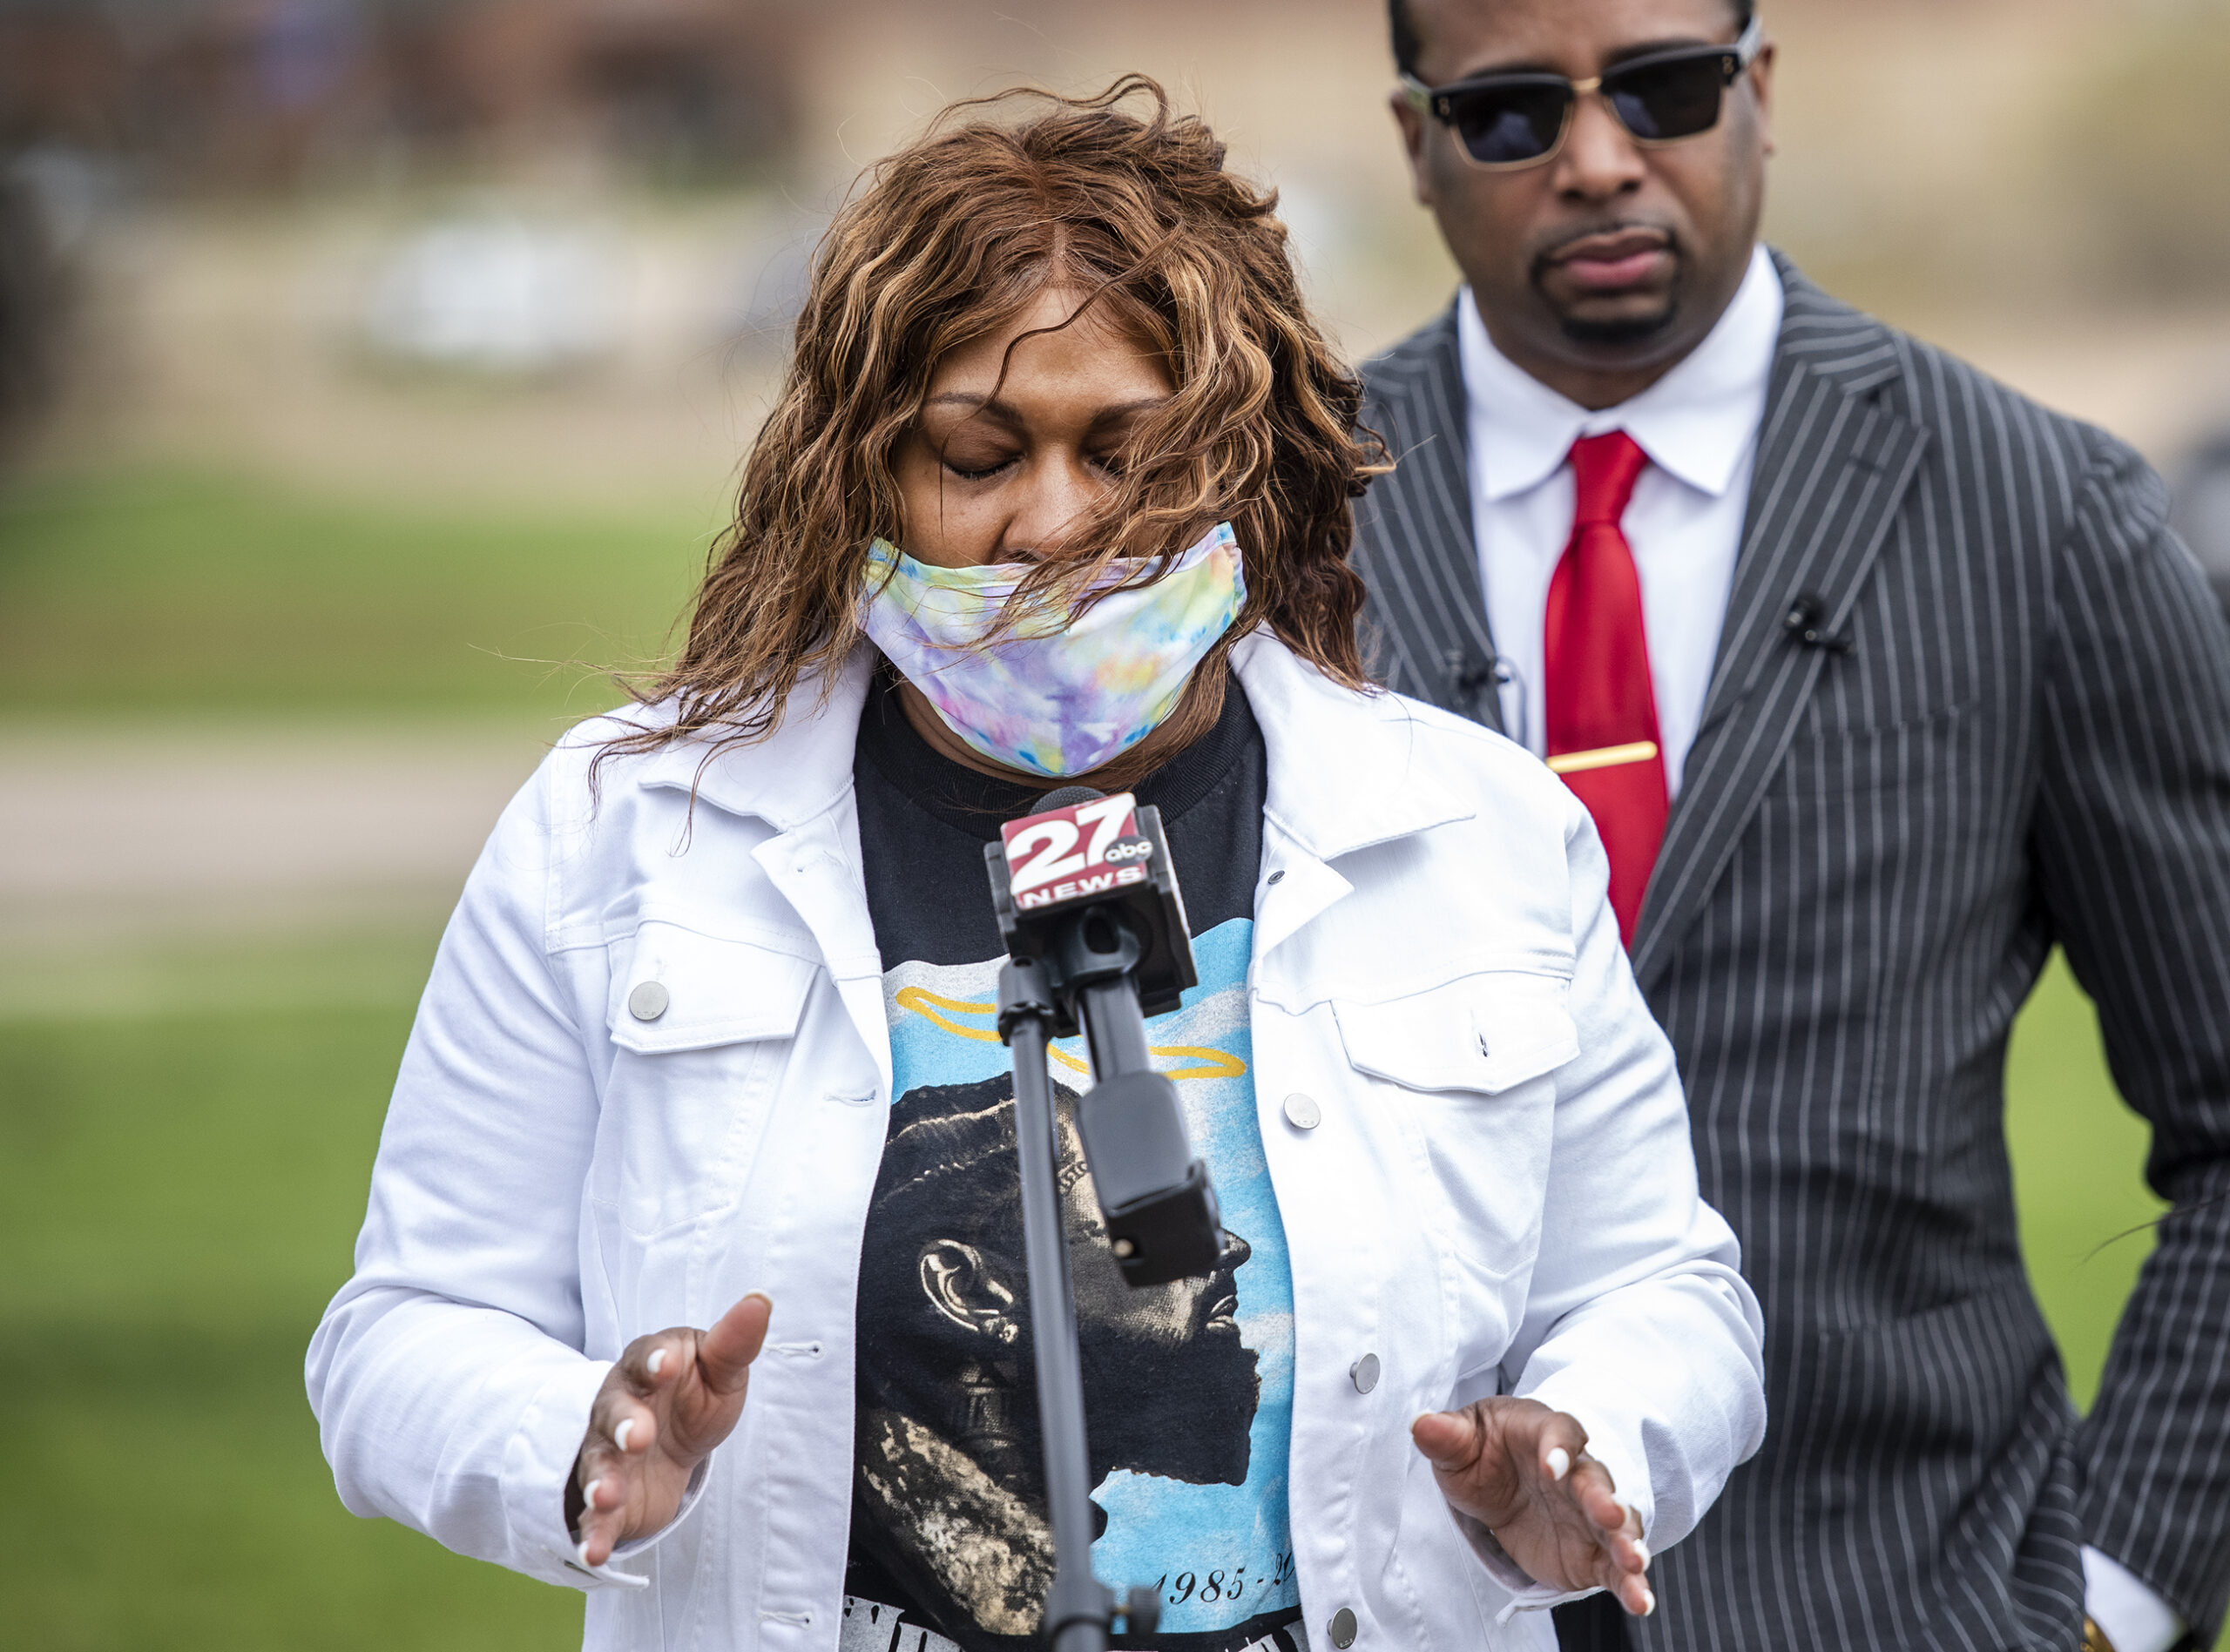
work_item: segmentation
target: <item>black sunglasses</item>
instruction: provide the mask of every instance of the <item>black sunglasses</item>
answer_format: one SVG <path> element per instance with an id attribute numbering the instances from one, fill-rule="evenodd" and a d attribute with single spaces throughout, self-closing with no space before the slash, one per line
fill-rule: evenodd
<path id="1" fill-rule="evenodd" d="M 1756 14 L 1733 46 L 1685 48 L 1651 55 L 1618 64 L 1597 78 L 1576 83 L 1560 75 L 1529 72 L 1484 75 L 1435 89 L 1404 73 L 1401 80 L 1410 106 L 1451 126 L 1470 161 L 1490 170 L 1517 169 L 1547 162 L 1560 150 L 1580 96 L 1598 92 L 1628 133 L 1643 145 L 1667 143 L 1702 134 L 1719 124 L 1726 91 L 1754 61 L 1763 44 L 1763 21 Z"/>

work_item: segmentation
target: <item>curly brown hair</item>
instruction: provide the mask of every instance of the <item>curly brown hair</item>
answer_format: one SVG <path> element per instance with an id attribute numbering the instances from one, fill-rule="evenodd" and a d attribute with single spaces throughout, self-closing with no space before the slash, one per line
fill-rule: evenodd
<path id="1" fill-rule="evenodd" d="M 1024 583 L 1024 600 L 1088 607 L 1091 578 L 1114 557 L 1140 558 L 1147 581 L 1215 522 L 1230 521 L 1245 557 L 1247 604 L 1172 715 L 1178 740 L 1206 732 L 1220 709 L 1229 646 L 1261 624 L 1335 681 L 1358 687 L 1366 680 L 1355 630 L 1364 588 L 1348 563 L 1354 501 L 1384 465 L 1382 448 L 1355 429 L 1362 388 L 1310 320 L 1291 262 L 1274 196 L 1225 170 L 1226 148 L 1197 117 L 1175 115 L 1158 83 L 1134 74 L 1086 98 L 1029 90 L 953 105 L 922 138 L 879 162 L 835 219 L 819 249 L 785 381 L 746 462 L 736 520 L 716 546 L 677 663 L 632 688 L 639 700 L 673 702 L 674 721 L 613 743 L 635 750 L 707 731 L 721 747 L 767 733 L 802 682 L 828 690 L 861 637 L 862 596 L 870 542 L 903 529 L 893 459 L 922 409 L 935 366 L 951 350 L 1006 325 L 1050 286 L 1076 288 L 1094 306 L 1163 357 L 1176 394 L 1139 425 L 1120 475 L 1068 541 L 1092 550 L 1038 563 Z M 1020 99 L 1036 106 L 1017 123 L 984 118 L 985 107 Z"/>

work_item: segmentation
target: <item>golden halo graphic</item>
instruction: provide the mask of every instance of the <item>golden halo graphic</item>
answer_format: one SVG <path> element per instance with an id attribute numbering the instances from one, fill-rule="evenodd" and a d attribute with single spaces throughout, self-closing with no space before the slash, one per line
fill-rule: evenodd
<path id="1" fill-rule="evenodd" d="M 895 1000 L 901 1008 L 920 1015 L 943 1031 L 976 1042 L 999 1042 L 995 1025 L 996 1005 L 949 998 L 911 985 L 899 990 Z M 1152 1048 L 1152 1055 L 1190 1063 L 1165 1070 L 1171 1080 L 1238 1078 L 1247 1075 L 1247 1064 L 1232 1054 L 1209 1047 L 1173 1046 Z M 1049 1054 L 1070 1071 L 1089 1076 L 1088 1063 L 1056 1047 Z M 961 1015 L 983 1018 L 984 1024 L 976 1025 L 953 1018 Z"/>

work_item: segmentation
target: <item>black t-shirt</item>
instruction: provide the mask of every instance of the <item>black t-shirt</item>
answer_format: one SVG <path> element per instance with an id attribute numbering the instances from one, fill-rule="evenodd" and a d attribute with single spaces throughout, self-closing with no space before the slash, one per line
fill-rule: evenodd
<path id="1" fill-rule="evenodd" d="M 861 721 L 855 776 L 869 907 L 882 961 L 895 1077 L 889 1131 L 864 1239 L 860 1278 L 855 1470 L 841 1652 L 1016 1652 L 1032 1645 L 1053 1561 L 1044 1514 L 1014 1140 L 1010 1057 L 995 1032 L 996 974 L 1004 958 L 983 856 L 1004 821 L 1035 812 L 1043 792 L 969 771 L 933 750 L 907 721 L 888 670 L 879 673 Z M 1150 1644 L 1170 1652 L 1271 1652 L 1301 1644 L 1286 1496 L 1292 1363 L 1290 1271 L 1254 1111 L 1246 989 L 1267 781 L 1262 735 L 1235 680 L 1214 729 L 1133 789 L 1160 811 L 1193 931 L 1200 981 L 1179 1009 L 1147 1023 L 1157 1065 L 1176 1080 L 1196 1151 L 1209 1163 L 1227 1229 L 1225 1265 L 1213 1278 L 1132 1292 L 1120 1282 L 1066 1116 L 1088 1079 L 1076 1040 L 1057 1042 L 1051 1067 L 1064 1118 L 1061 1183 L 1071 1244 L 1100 1534 L 1094 1569 L 1115 1588 L 1159 1584 L 1165 1626 Z"/>

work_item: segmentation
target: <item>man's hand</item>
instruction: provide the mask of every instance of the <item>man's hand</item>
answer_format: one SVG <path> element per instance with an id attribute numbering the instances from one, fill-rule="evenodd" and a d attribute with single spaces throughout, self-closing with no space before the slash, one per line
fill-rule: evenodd
<path id="1" fill-rule="evenodd" d="M 1412 1426 L 1413 1440 L 1433 1466 L 1439 1487 L 1452 1507 L 1486 1525 L 1514 1561 L 1536 1581 L 1560 1590 L 1608 1588 L 1630 1615 L 1648 1615 L 1656 1603 L 1644 1575 L 1649 1558 L 1637 1515 L 1616 1498 L 1612 1476 L 1601 1463 L 1585 1455 L 1586 1433 L 1575 1418 L 1530 1399 L 1495 1396 L 1455 1412 L 1422 1414 Z"/>
<path id="2" fill-rule="evenodd" d="M 708 1332 L 679 1327 L 639 1338 L 629 1345 L 598 1390 L 566 1494 L 564 1514 L 589 1566 L 602 1565 L 621 1542 L 657 1532 L 674 1518 L 694 1468 L 732 1432 L 744 1406 L 750 1365 L 761 1349 L 771 1313 L 770 1299 L 755 1292 L 739 1300 Z"/>

